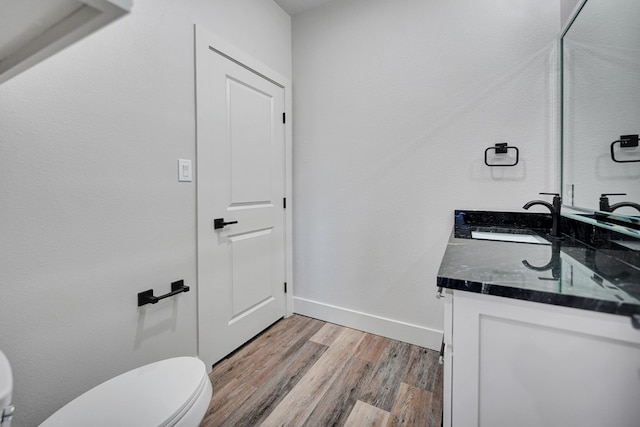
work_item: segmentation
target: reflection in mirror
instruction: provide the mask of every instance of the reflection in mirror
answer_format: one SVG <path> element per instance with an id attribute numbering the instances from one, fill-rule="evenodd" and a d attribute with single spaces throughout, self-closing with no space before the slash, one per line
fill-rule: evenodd
<path id="1" fill-rule="evenodd" d="M 611 262 L 611 258 L 601 259 L 603 255 L 592 249 L 572 250 L 571 254 L 564 251 L 560 251 L 562 277 L 560 292 L 564 294 L 586 296 L 615 302 L 636 304 L 640 303 L 637 287 L 633 285 L 638 279 L 636 271 L 621 263 Z"/>
<path id="2" fill-rule="evenodd" d="M 623 221 L 637 222 L 640 212 L 640 148 L 637 143 L 637 136 L 640 132 L 640 0 L 586 0 L 562 37 L 562 186 L 563 200 L 566 205 L 581 211 L 593 211 L 613 212 L 613 216 Z"/>

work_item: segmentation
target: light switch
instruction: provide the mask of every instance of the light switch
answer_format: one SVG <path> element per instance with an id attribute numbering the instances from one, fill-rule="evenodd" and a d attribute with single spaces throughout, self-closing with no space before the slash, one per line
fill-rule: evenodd
<path id="1" fill-rule="evenodd" d="M 184 182 L 188 182 L 192 181 L 192 161 L 184 159 L 179 159 L 179 172 L 178 177 L 179 181 Z"/>

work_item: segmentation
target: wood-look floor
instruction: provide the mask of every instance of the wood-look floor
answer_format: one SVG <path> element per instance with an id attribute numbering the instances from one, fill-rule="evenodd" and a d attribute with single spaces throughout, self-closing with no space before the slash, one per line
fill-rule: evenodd
<path id="1" fill-rule="evenodd" d="M 376 426 L 440 426 L 442 410 L 442 369 L 438 362 L 438 352 L 398 341 L 339 326 L 303 316 L 295 315 L 278 322 L 230 356 L 215 365 L 210 375 L 213 387 L 212 400 L 201 426 L 295 426 L 349 426 L 353 427 Z"/>

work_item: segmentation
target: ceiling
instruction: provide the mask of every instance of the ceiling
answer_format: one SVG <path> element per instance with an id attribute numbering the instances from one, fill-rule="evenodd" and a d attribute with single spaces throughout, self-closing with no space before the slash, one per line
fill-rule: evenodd
<path id="1" fill-rule="evenodd" d="M 290 15 L 292 16 L 297 14 L 317 7 L 323 4 L 334 0 L 274 0 L 278 5 Z"/>

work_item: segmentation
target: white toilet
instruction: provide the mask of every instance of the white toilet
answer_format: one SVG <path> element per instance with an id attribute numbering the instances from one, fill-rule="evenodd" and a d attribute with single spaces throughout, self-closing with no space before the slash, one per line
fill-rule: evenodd
<path id="1" fill-rule="evenodd" d="M 42 423 L 41 427 L 74 426 L 134 426 L 138 427 L 155 426 L 197 427 L 204 417 L 212 396 L 212 388 L 204 363 L 196 357 L 178 357 L 160 361 L 137 368 L 109 380 L 93 388 L 62 407 Z"/>
<path id="2" fill-rule="evenodd" d="M 13 379 L 10 365 L 5 355 L 0 350 L 0 427 L 10 427 L 14 409 L 12 402 Z"/>

